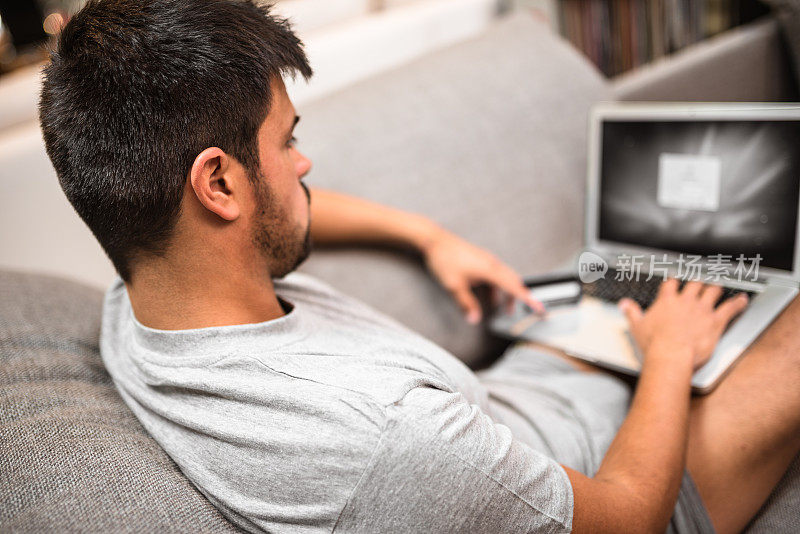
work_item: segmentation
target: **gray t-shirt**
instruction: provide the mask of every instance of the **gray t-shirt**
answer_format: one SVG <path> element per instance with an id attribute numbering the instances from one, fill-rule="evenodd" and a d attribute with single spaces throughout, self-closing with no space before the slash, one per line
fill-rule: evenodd
<path id="1" fill-rule="evenodd" d="M 357 301 L 308 276 L 295 273 L 276 283 L 276 293 L 292 310 L 283 317 L 262 323 L 173 331 L 153 330 L 135 320 L 124 283 L 118 279 L 106 292 L 101 337 L 102 358 L 125 402 L 182 471 L 231 521 L 250 531 L 289 532 L 568 532 L 571 528 L 574 496 L 565 470 L 554 460 L 524 444 L 493 417 L 485 388 L 463 363 L 439 347 Z"/>

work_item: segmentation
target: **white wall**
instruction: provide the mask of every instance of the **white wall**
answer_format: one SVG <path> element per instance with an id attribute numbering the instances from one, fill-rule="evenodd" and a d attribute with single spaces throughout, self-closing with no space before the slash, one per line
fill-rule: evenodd
<path id="1" fill-rule="evenodd" d="M 0 267 L 38 271 L 62 275 L 101 287 L 107 286 L 114 277 L 113 268 L 90 232 L 75 213 L 63 194 L 43 146 L 36 117 L 39 83 L 37 66 L 0 79 L 0 188 L 4 193 L 0 211 Z M 290 95 L 299 103 L 322 97 L 373 74 L 396 66 L 436 49 L 465 39 L 482 31 L 490 22 L 495 12 L 496 0 L 397 0 L 398 5 L 381 12 L 370 12 L 371 0 L 285 0 L 275 9 L 295 20 L 316 74 L 311 84 L 289 84 Z"/>
<path id="2" fill-rule="evenodd" d="M 410 61 L 426 53 L 469 38 L 484 30 L 496 13 L 496 0 L 423 0 L 412 2 L 406 2 L 388 10 L 368 13 L 341 23 L 327 26 L 309 34 L 305 39 L 307 53 L 316 74 L 308 85 L 301 81 L 288 84 L 289 93 L 296 105 L 319 98 L 360 80 Z"/>
<path id="3" fill-rule="evenodd" d="M 0 267 L 28 270 L 63 275 L 104 288 L 113 279 L 114 270 L 91 233 L 74 211 L 59 187 L 55 173 L 46 154 L 37 122 L 30 122 L 0 134 L 0 188 L 4 193 L 0 215 Z"/>

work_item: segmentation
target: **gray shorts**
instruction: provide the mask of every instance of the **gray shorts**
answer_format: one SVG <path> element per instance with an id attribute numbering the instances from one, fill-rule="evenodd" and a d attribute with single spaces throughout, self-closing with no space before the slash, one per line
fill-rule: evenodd
<path id="1" fill-rule="evenodd" d="M 489 391 L 492 416 L 509 427 L 517 438 L 561 463 L 590 476 L 594 475 L 628 411 L 632 395 L 631 387 L 619 378 L 607 373 L 588 373 L 579 370 L 559 357 L 521 345 L 515 345 L 508 349 L 501 359 L 488 369 L 479 372 L 478 376 Z M 675 509 L 667 533 L 714 533 L 713 526 L 689 472 L 685 471 Z"/>

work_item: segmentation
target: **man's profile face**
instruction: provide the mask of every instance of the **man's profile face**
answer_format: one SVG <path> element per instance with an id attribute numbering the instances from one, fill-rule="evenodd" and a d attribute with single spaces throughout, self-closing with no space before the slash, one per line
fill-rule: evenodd
<path id="1" fill-rule="evenodd" d="M 273 278 L 281 278 L 295 269 L 310 253 L 310 196 L 306 187 L 300 180 L 311 169 L 311 162 L 294 147 L 293 130 L 298 118 L 281 79 L 277 78 L 272 82 L 273 91 L 271 109 L 260 129 L 258 137 L 258 147 L 260 159 L 258 186 L 254 188 L 255 196 L 251 241 L 266 262 Z"/>

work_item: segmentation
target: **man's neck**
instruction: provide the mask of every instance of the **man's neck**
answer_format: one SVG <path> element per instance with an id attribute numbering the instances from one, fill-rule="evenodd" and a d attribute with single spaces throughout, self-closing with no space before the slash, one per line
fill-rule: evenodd
<path id="1" fill-rule="evenodd" d="M 241 324 L 258 323 L 282 317 L 285 313 L 275 293 L 274 284 L 269 276 L 251 278 L 240 272 L 226 270 L 224 276 L 198 276 L 194 273 L 166 274 L 159 272 L 139 272 L 132 282 L 126 285 L 135 317 L 139 322 L 148 327 L 163 330 L 177 330 Z"/>

